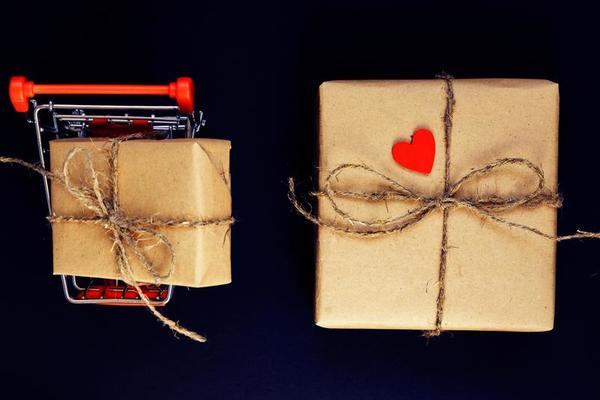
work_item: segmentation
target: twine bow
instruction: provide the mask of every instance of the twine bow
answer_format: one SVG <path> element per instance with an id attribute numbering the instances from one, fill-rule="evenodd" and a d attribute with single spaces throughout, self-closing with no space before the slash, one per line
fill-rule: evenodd
<path id="1" fill-rule="evenodd" d="M 324 219 L 314 214 L 297 200 L 293 178 L 288 179 L 288 197 L 295 209 L 305 218 L 317 226 L 333 230 L 342 234 L 363 237 L 376 237 L 400 232 L 420 221 L 433 211 L 441 209 L 443 214 L 438 281 L 439 290 L 436 302 L 436 314 L 435 329 L 425 332 L 426 337 L 438 336 L 442 331 L 442 326 L 446 288 L 445 284 L 448 247 L 448 221 L 449 211 L 454 208 L 464 208 L 483 218 L 487 218 L 505 226 L 526 231 L 549 240 L 560 241 L 585 238 L 600 238 L 600 234 L 578 230 L 574 235 L 557 236 L 543 232 L 537 228 L 507 220 L 499 216 L 501 212 L 521 207 L 534 208 L 544 206 L 559 208 L 563 205 L 558 193 L 551 192 L 546 186 L 543 170 L 527 159 L 519 158 L 505 158 L 494 161 L 480 168 L 473 170 L 454 183 L 449 179 L 450 164 L 450 144 L 453 110 L 455 102 L 451 76 L 446 75 L 441 76 L 446 85 L 446 107 L 443 118 L 444 128 L 445 165 L 444 172 L 444 191 L 436 196 L 426 196 L 404 186 L 397 181 L 364 164 L 342 164 L 333 169 L 324 180 L 322 191 L 309 193 L 313 196 L 326 198 L 334 211 L 345 223 Z M 461 198 L 456 194 L 463 185 L 479 177 L 484 177 L 505 166 L 514 166 L 523 168 L 536 179 L 536 187 L 524 195 L 510 196 L 492 196 L 484 198 Z M 384 221 L 378 220 L 365 220 L 354 216 L 340 207 L 336 198 L 347 198 L 368 201 L 406 200 L 415 202 L 419 205 L 403 214 Z M 333 188 L 332 181 L 338 181 L 341 173 L 349 170 L 358 170 L 382 180 L 388 186 L 383 190 L 371 192 L 365 191 L 341 191 Z"/>
<path id="2" fill-rule="evenodd" d="M 122 280 L 135 288 L 139 296 L 153 315 L 172 330 L 198 342 L 206 342 L 206 337 L 187 329 L 160 313 L 143 292 L 139 283 L 135 278 L 127 251 L 129 249 L 148 273 L 153 277 L 154 283 L 158 284 L 172 276 L 176 263 L 176 254 L 173 246 L 167 236 L 158 231 L 158 228 L 172 227 L 179 228 L 195 228 L 207 226 L 230 225 L 234 222 L 233 217 L 207 220 L 184 219 L 132 218 L 122 211 L 119 200 L 118 173 L 118 154 L 122 141 L 144 137 L 136 134 L 111 140 L 108 158 L 108 172 L 107 187 L 101 187 L 99 174 L 94 167 L 90 151 L 82 148 L 75 147 L 67 154 L 60 173 L 53 173 L 45 169 L 19 159 L 4 157 L 0 157 L 0 162 L 18 164 L 60 183 L 85 208 L 94 214 L 90 217 L 52 215 L 47 218 L 52 223 L 72 223 L 93 224 L 102 226 L 113 241 L 113 251 L 119 274 Z M 78 185 L 73 182 L 70 170 L 72 162 L 79 153 L 84 157 L 84 168 L 88 170 L 90 183 L 86 185 Z M 166 272 L 162 274 L 146 254 L 146 250 L 158 246 L 164 246 L 169 256 Z M 142 245 L 142 242 L 155 242 L 150 245 Z"/>

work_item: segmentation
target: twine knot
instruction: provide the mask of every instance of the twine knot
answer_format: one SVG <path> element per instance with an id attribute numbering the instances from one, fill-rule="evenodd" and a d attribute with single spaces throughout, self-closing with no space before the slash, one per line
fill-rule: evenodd
<path id="1" fill-rule="evenodd" d="M 121 227 L 126 228 L 126 221 L 122 214 L 118 212 L 113 210 L 107 215 L 106 221 L 108 222 L 107 227 L 108 228 L 112 225 L 113 225 L 119 228 Z"/>
<path id="2" fill-rule="evenodd" d="M 457 200 L 451 197 L 440 197 L 442 198 L 432 200 L 433 206 L 436 208 L 441 208 L 442 210 L 447 208 L 451 208 L 457 205 Z"/>

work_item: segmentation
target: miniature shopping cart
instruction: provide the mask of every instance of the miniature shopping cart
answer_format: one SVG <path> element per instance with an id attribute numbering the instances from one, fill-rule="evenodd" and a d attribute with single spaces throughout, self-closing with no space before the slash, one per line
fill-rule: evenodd
<path id="1" fill-rule="evenodd" d="M 45 169 L 49 159 L 48 140 L 73 137 L 117 137 L 137 133 L 146 133 L 170 139 L 178 137 L 193 138 L 204 123 L 202 112 L 194 110 L 194 86 L 191 78 L 182 77 L 167 85 L 82 85 L 60 84 L 37 84 L 28 80 L 22 76 L 15 76 L 10 79 L 9 92 L 11 101 L 16 111 L 28 114 L 28 121 L 34 126 L 38 147 L 40 162 Z M 87 278 L 61 275 L 63 293 L 69 302 L 79 304 L 128 305 L 146 305 L 139 297 L 135 288 L 117 280 Z M 175 100 L 178 105 L 143 105 L 67 104 L 55 103 L 49 100 L 49 95 L 94 95 L 131 96 L 135 95 L 150 96 L 163 95 Z M 171 299 L 173 291 L 172 285 L 156 285 L 144 284 L 141 289 L 154 306 L 164 305 Z M 43 183 L 48 208 L 51 216 L 52 209 L 48 179 L 44 176 Z M 36 101 L 40 96 L 44 101 Z"/>

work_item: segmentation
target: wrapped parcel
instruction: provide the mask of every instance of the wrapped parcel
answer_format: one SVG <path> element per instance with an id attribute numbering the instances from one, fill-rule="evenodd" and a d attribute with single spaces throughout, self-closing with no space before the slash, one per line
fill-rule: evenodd
<path id="1" fill-rule="evenodd" d="M 229 166 L 230 142 L 225 140 L 203 139 L 142 140 L 125 140 L 120 143 L 117 160 L 117 184 L 121 213 L 128 218 L 140 218 L 162 220 L 188 220 L 193 221 L 223 219 L 231 217 L 231 200 Z M 172 268 L 170 276 L 160 283 L 196 287 L 225 284 L 231 282 L 230 261 L 230 237 L 228 224 L 211 224 L 201 227 L 178 227 L 159 226 L 155 228 L 168 239 L 176 256 L 174 265 L 169 264 L 170 252 L 154 240 L 141 234 L 137 243 L 159 274 L 165 274 L 165 268 Z M 53 223 L 54 274 L 114 279 L 121 278 L 116 262 L 111 235 L 100 223 Z M 59 139 L 50 142 L 51 167 L 53 173 L 61 173 L 66 159 L 73 149 L 82 149 L 69 164 L 69 176 L 75 186 L 79 181 L 83 187 L 93 187 L 88 161 L 92 163 L 103 189 L 109 176 L 108 169 L 111 140 L 102 138 Z M 91 217 L 95 216 L 57 180 L 51 180 L 51 201 L 54 216 Z M 128 248 L 127 254 L 138 282 L 154 283 L 154 279 Z"/>
<path id="2" fill-rule="evenodd" d="M 332 169 L 347 163 L 365 165 L 420 194 L 434 198 L 444 191 L 446 83 L 443 79 L 414 81 L 335 81 L 323 83 L 320 89 L 320 188 Z M 317 251 L 316 324 L 326 328 L 435 329 L 440 287 L 439 277 L 443 211 L 441 206 L 401 232 L 375 237 L 348 235 L 323 227 L 319 227 Z M 545 331 L 553 329 L 555 284 L 555 241 L 489 220 L 463 207 L 448 209 L 445 290 L 441 328 L 447 330 Z M 454 104 L 451 135 L 449 181 L 455 183 L 474 169 L 503 158 L 523 158 L 542 169 L 547 188 L 554 193 L 557 188 L 558 127 L 559 96 L 557 84 L 543 80 L 486 79 L 453 81 Z M 527 194 L 536 186 L 535 176 L 516 166 L 508 165 L 501 170 L 466 182 L 454 196 L 458 198 L 509 198 Z M 409 141 L 417 128 L 432 131 L 435 141 L 435 158 L 431 174 L 421 174 L 401 167 L 391 158 L 390 149 L 396 141 Z M 344 213 L 366 221 L 387 221 L 418 206 L 411 200 L 368 201 L 342 197 L 335 200 Z M 556 208 L 543 206 L 517 207 L 497 213 L 501 218 L 554 235 L 556 231 Z M 341 172 L 334 183 L 337 191 L 377 192 L 385 183 L 380 178 L 358 169 Z M 324 197 L 319 197 L 319 217 L 340 224 L 348 224 Z"/>

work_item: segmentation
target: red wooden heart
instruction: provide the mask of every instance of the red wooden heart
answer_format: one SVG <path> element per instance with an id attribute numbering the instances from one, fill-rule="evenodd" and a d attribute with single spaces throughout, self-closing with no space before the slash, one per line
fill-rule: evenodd
<path id="1" fill-rule="evenodd" d="M 420 173 L 427 174 L 431 172 L 433 166 L 435 155 L 435 140 L 432 132 L 426 129 L 419 129 L 413 133 L 411 142 L 398 142 L 393 145 L 392 150 L 392 155 L 395 161 L 400 165 L 406 168 Z"/>

